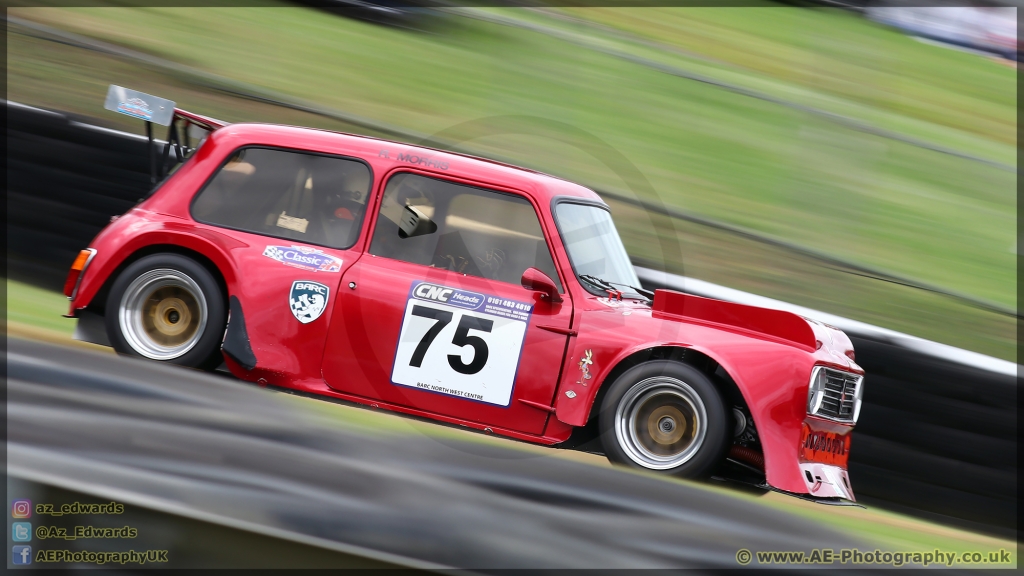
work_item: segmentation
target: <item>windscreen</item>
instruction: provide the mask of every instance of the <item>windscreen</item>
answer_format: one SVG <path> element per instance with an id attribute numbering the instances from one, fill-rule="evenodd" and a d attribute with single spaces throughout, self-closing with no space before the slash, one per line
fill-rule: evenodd
<path id="1" fill-rule="evenodd" d="M 556 205 L 555 213 L 561 235 L 575 272 L 585 287 L 596 293 L 603 293 L 604 289 L 593 281 L 586 278 L 588 275 L 612 284 L 615 288 L 625 293 L 635 293 L 626 286 L 641 286 L 617 232 L 610 214 L 607 210 L 597 206 L 564 202 Z"/>

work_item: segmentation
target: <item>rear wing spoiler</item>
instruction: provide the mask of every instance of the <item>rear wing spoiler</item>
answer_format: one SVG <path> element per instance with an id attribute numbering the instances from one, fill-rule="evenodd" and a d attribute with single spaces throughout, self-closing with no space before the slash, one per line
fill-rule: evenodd
<path id="1" fill-rule="evenodd" d="M 151 183 L 155 185 L 158 181 L 163 179 L 176 164 L 181 162 L 195 149 L 190 146 L 190 135 L 201 140 L 204 136 L 201 132 L 211 132 L 228 125 L 226 122 L 186 111 L 176 107 L 175 102 L 115 85 L 110 85 L 103 108 L 145 121 L 150 161 Z M 157 157 L 157 148 L 154 144 L 152 127 L 153 123 L 169 127 L 168 134 L 159 163 Z M 170 156 L 173 149 L 174 159 Z"/>

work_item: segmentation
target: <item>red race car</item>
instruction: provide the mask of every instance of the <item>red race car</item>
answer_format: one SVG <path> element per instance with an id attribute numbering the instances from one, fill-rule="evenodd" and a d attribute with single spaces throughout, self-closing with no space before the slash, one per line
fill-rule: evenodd
<path id="1" fill-rule="evenodd" d="M 863 375 L 844 332 L 790 313 L 730 303 L 664 290 L 648 292 L 640 286 L 605 203 L 593 191 L 565 180 L 490 160 L 350 134 L 270 124 L 228 124 L 179 110 L 170 103 L 168 150 L 181 151 L 178 127 L 192 125 L 209 131 L 203 142 L 139 204 L 107 226 L 73 264 L 65 289 L 80 339 L 112 346 L 119 353 L 203 369 L 225 366 L 240 379 L 428 418 L 530 442 L 604 453 L 614 463 L 690 478 L 730 478 L 818 500 L 854 500 L 846 469 L 850 438 L 861 405 Z M 110 108 L 128 108 L 135 117 L 154 107 L 144 95 L 123 90 Z"/>

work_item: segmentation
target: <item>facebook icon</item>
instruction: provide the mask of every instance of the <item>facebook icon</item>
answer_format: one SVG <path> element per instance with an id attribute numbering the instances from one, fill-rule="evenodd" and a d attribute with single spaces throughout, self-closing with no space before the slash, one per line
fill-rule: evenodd
<path id="1" fill-rule="evenodd" d="M 12 563 L 16 565 L 27 565 L 32 563 L 32 550 L 31 546 L 24 545 L 22 546 L 14 546 L 13 548 Z"/>

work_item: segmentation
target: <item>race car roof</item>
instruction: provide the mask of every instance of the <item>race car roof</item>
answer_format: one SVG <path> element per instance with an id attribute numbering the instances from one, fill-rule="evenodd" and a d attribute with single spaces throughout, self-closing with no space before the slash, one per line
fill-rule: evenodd
<path id="1" fill-rule="evenodd" d="M 405 166 L 433 172 L 442 177 L 447 175 L 489 184 L 519 189 L 532 195 L 540 202 L 545 204 L 557 196 L 577 197 L 604 204 L 599 195 L 588 188 L 551 175 L 501 162 L 475 156 L 365 136 L 321 129 L 258 123 L 228 124 L 212 132 L 209 138 L 210 143 L 218 147 L 260 146 L 279 147 L 358 157 L 369 162 L 378 178 L 395 168 Z"/>

